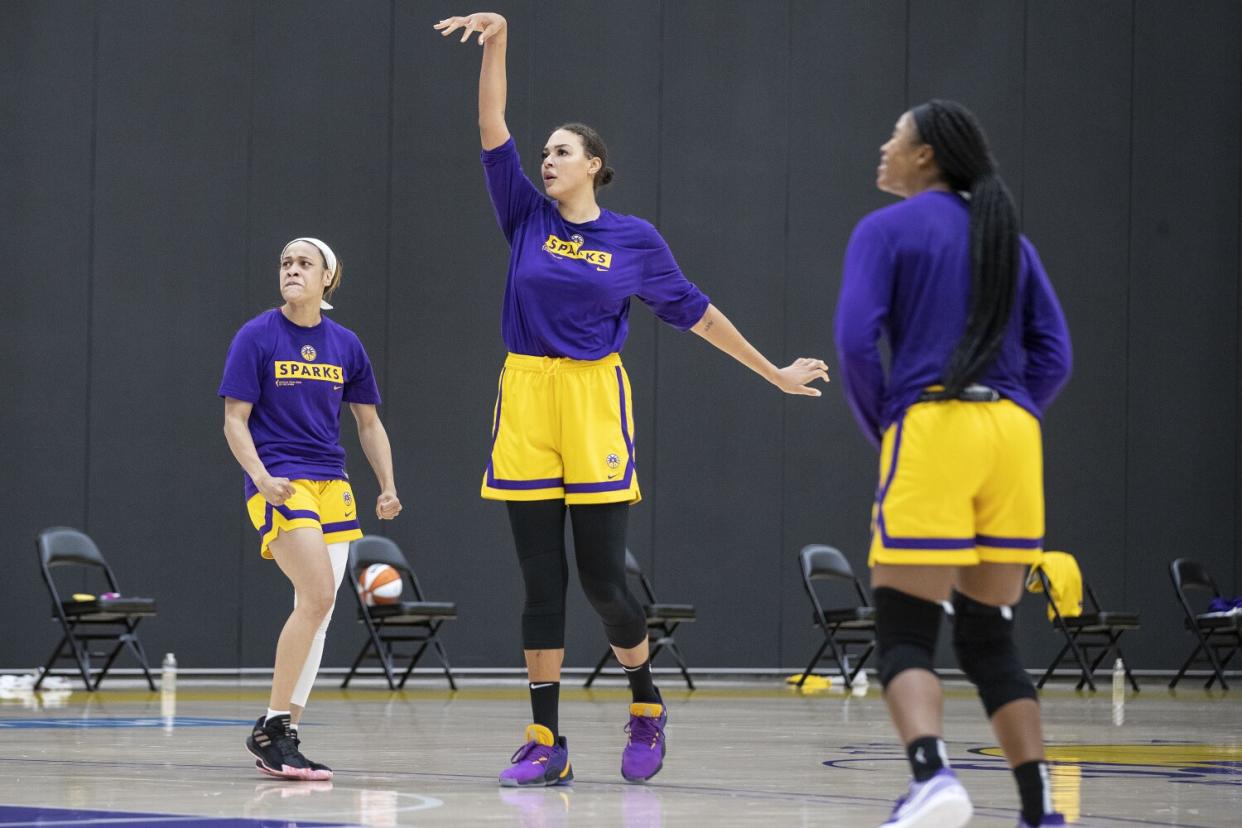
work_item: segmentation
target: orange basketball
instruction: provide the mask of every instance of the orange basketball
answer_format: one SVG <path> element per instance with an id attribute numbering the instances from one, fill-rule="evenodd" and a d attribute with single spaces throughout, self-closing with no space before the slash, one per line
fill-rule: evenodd
<path id="1" fill-rule="evenodd" d="M 364 602 L 368 606 L 379 604 L 391 604 L 399 602 L 403 589 L 402 579 L 398 571 L 390 565 L 384 564 L 371 564 L 359 577 L 359 590 Z"/>

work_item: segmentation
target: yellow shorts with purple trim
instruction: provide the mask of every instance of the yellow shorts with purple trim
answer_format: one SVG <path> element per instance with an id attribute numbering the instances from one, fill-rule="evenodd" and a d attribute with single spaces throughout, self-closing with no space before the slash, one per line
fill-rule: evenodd
<path id="1" fill-rule="evenodd" d="M 252 523 L 261 536 L 261 555 L 265 558 L 273 558 L 268 546 L 281 532 L 302 528 L 316 528 L 322 531 L 325 544 L 351 541 L 363 537 L 357 513 L 357 505 L 349 482 L 344 480 L 316 481 L 300 479 L 290 481 L 296 492 L 280 506 L 270 505 L 261 494 L 253 495 L 246 504 Z"/>
<path id="2" fill-rule="evenodd" d="M 491 454 L 482 479 L 481 496 L 488 499 L 524 501 L 563 498 L 567 504 L 637 503 L 641 497 L 636 473 L 633 440 L 634 427 L 629 379 L 617 353 L 594 361 L 509 354 L 500 376 L 494 411 Z"/>
<path id="3" fill-rule="evenodd" d="M 983 562 L 1027 564 L 1039 561 L 1045 529 L 1041 429 L 1038 419 L 1010 400 L 992 402 L 951 401 L 915 403 L 886 431 L 882 445 L 879 486 L 874 511 L 869 564 L 969 566 Z"/>

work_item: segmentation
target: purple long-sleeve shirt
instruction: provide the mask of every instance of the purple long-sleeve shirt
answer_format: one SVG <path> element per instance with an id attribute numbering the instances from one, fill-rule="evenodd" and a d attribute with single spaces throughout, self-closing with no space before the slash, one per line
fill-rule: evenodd
<path id="1" fill-rule="evenodd" d="M 540 193 L 523 172 L 514 139 L 481 154 L 487 185 L 499 225 L 512 248 L 502 314 L 502 336 L 510 353 L 593 360 L 621 350 L 628 335 L 629 297 L 638 296 L 662 321 L 686 331 L 702 319 L 710 299 L 683 275 L 665 241 L 651 224 L 639 218 L 603 210 L 595 221 L 574 224 L 561 216 L 555 202 Z"/>
<path id="2" fill-rule="evenodd" d="M 877 445 L 886 429 L 928 387 L 942 381 L 944 369 L 966 326 L 971 278 L 968 203 L 954 192 L 928 191 L 868 214 L 856 225 L 846 252 L 842 285 L 835 320 L 835 336 L 839 360 L 835 375 L 843 381 L 848 402 L 865 435 Z M 1072 362 L 1070 339 L 1064 315 L 1033 245 L 1022 236 L 1018 293 L 1007 333 L 992 364 L 976 381 L 990 387 L 1039 418 L 1069 377 Z M 890 350 L 889 372 L 886 380 L 878 343 L 885 336 Z"/>

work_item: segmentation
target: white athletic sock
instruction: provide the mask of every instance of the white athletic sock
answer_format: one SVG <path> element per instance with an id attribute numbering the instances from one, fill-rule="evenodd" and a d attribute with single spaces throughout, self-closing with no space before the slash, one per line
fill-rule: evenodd
<path id="1" fill-rule="evenodd" d="M 285 711 L 279 711 L 268 708 L 265 720 L 265 724 L 280 716 L 290 716 L 291 712 L 287 710 Z"/>

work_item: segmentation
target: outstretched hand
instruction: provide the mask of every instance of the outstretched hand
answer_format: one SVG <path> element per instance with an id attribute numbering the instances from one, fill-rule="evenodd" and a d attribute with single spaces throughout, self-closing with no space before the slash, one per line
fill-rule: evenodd
<path id="1" fill-rule="evenodd" d="M 783 391 L 788 394 L 808 395 L 817 397 L 822 395 L 822 390 L 808 386 L 812 382 L 820 378 L 826 383 L 830 381 L 827 364 L 820 359 L 812 358 L 799 358 L 789 365 L 778 370 L 774 383 Z"/>
<path id="2" fill-rule="evenodd" d="M 465 43 L 474 32 L 479 32 L 478 44 L 482 45 L 489 40 L 503 36 L 507 30 L 507 20 L 499 14 L 488 12 L 478 12 L 465 16 L 456 16 L 447 18 L 438 22 L 434 27 L 443 37 L 451 34 L 460 28 L 464 29 L 460 42 Z"/>

